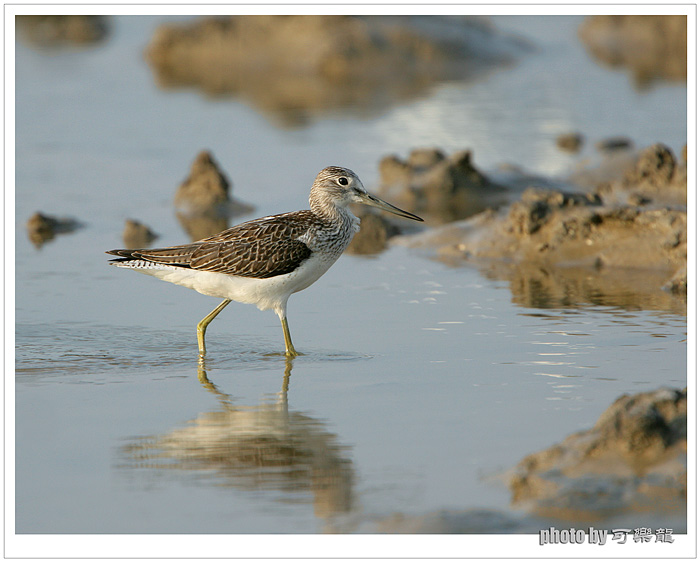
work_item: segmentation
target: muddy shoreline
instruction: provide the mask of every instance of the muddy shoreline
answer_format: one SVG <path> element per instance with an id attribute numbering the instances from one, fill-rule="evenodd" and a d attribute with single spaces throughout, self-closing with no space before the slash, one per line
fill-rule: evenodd
<path id="1" fill-rule="evenodd" d="M 682 156 L 680 160 L 665 146 L 656 144 L 637 152 L 605 159 L 595 167 L 578 171 L 567 179 L 568 190 L 540 187 L 537 179 L 529 179 L 519 185 L 530 185 L 509 205 L 495 206 L 461 221 L 455 221 L 412 235 L 396 237 L 392 242 L 416 249 L 452 265 L 471 264 L 483 267 L 501 261 L 504 266 L 495 270 L 502 272 L 526 269 L 527 265 L 553 272 L 559 268 L 587 270 L 585 276 L 597 281 L 592 285 L 604 286 L 606 282 L 615 283 L 616 275 L 635 286 L 635 276 L 644 286 L 648 280 L 634 272 L 652 272 L 659 290 L 666 289 L 682 300 L 687 286 L 686 260 L 687 256 L 686 162 Z M 666 305 L 676 311 L 683 306 L 677 302 Z M 518 196 L 516 189 L 511 189 L 511 196 Z M 415 184 L 408 188 L 415 191 Z"/>

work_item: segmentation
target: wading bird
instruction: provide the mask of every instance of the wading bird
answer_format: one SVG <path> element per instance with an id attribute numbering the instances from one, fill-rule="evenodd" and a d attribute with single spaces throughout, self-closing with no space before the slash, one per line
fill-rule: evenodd
<path id="1" fill-rule="evenodd" d="M 273 309 L 282 322 L 287 357 L 294 357 L 298 355 L 292 343 L 286 315 L 287 301 L 292 294 L 307 288 L 322 276 L 345 250 L 358 230 L 360 221 L 348 208 L 349 203 L 366 204 L 417 221 L 423 221 L 420 217 L 400 209 L 368 193 L 357 175 L 349 169 L 333 166 L 324 169 L 318 174 L 312 186 L 309 199 L 310 209 L 265 217 L 240 224 L 215 235 L 189 244 L 155 249 L 119 249 L 106 252 L 119 257 L 109 262 L 118 267 L 127 268 L 225 300 L 196 325 L 200 357 L 205 355 L 205 334 L 208 324 L 232 301 L 254 304 L 261 310 Z"/>

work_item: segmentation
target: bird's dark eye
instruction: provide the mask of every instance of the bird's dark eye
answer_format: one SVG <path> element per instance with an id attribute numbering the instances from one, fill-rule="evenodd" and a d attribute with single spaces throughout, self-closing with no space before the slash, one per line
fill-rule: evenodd
<path id="1" fill-rule="evenodd" d="M 345 186 L 349 184 L 348 178 L 344 177 L 340 177 L 337 181 L 339 184 Z"/>

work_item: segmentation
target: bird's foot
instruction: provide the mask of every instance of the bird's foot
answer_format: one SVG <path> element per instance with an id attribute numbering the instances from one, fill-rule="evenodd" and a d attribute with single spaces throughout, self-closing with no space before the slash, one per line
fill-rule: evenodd
<path id="1" fill-rule="evenodd" d="M 285 356 L 289 359 L 292 359 L 301 355 L 293 346 L 287 348 L 285 352 Z"/>

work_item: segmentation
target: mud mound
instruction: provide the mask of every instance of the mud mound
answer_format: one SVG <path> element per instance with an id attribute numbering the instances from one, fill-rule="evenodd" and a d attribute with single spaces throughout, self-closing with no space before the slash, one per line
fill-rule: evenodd
<path id="1" fill-rule="evenodd" d="M 379 166 L 381 176 L 379 190 L 381 196 L 412 212 L 426 215 L 426 219 L 435 222 L 443 223 L 465 218 L 480 212 L 502 200 L 505 188 L 491 181 L 473 165 L 471 150 L 459 151 L 449 156 L 435 148 L 426 148 L 413 150 L 405 161 L 393 154 L 382 159 Z"/>
<path id="2" fill-rule="evenodd" d="M 629 206 L 617 207 L 604 205 L 597 194 L 579 194 L 531 188 L 525 191 L 521 199 L 502 212 L 482 214 L 476 218 L 404 242 L 412 246 L 427 246 L 438 244 L 440 253 L 458 255 L 469 258 L 507 259 L 513 261 L 528 261 L 551 265 L 572 265 L 601 267 L 648 268 L 675 270 L 685 265 L 687 248 L 687 217 L 684 211 L 668 209 L 647 209 Z"/>
<path id="3" fill-rule="evenodd" d="M 174 200 L 178 219 L 181 224 L 192 240 L 199 240 L 220 232 L 228 228 L 229 218 L 251 211 L 252 207 L 233 199 L 230 194 L 231 190 L 231 183 L 215 161 L 213 155 L 208 151 L 202 151 L 197 156 L 191 166 L 190 174 L 178 188 Z"/>
<path id="4" fill-rule="evenodd" d="M 131 219 L 126 219 L 125 226 L 122 236 L 125 247 L 130 249 L 145 248 L 158 238 L 158 235 L 153 232 L 148 226 L 138 221 Z"/>
<path id="5" fill-rule="evenodd" d="M 637 15 L 588 16 L 579 29 L 579 37 L 594 58 L 612 67 L 628 67 L 632 73 L 636 84 L 643 87 L 656 79 L 662 79 L 678 81 L 686 80 L 687 70 L 687 17 L 683 15 L 661 16 Z"/>
<path id="6" fill-rule="evenodd" d="M 629 511 L 684 511 L 686 505 L 687 395 L 685 390 L 662 389 L 652 392 L 621 396 L 603 413 L 592 429 L 571 435 L 558 445 L 524 458 L 515 469 L 510 485 L 513 503 L 525 503 L 530 510 L 538 515 L 573 520 L 605 517 L 615 513 Z"/>
<path id="7" fill-rule="evenodd" d="M 664 203 L 680 203 L 685 204 L 687 200 L 687 168 L 685 160 L 678 162 L 669 148 L 662 144 L 656 144 L 642 151 L 632 169 L 628 171 L 620 186 L 624 190 L 631 191 L 651 201 L 658 201 Z"/>
<path id="8" fill-rule="evenodd" d="M 678 207 L 685 207 L 687 202 L 687 162 L 684 155 L 679 161 L 667 146 L 657 143 L 640 151 L 622 150 L 604 155 L 602 161 L 597 165 L 577 171 L 569 177 L 570 182 L 584 189 L 595 192 L 608 204 L 628 203 L 634 205 L 647 205 L 651 204 Z"/>
<path id="9" fill-rule="evenodd" d="M 47 215 L 37 212 L 29 218 L 26 225 L 28 237 L 35 247 L 39 248 L 49 241 L 53 240 L 56 235 L 71 233 L 83 226 L 80 222 L 72 218 L 59 218 Z"/>
<path id="10" fill-rule="evenodd" d="M 688 278 L 687 280 L 687 267 L 681 267 L 674 275 L 664 286 L 664 289 L 675 295 L 685 296 L 687 293 Z"/>
<path id="11" fill-rule="evenodd" d="M 559 135 L 556 140 L 557 146 L 563 151 L 573 153 L 579 152 L 584 143 L 584 137 L 582 134 L 573 132 L 574 133 L 567 133 Z"/>
<path id="12" fill-rule="evenodd" d="M 361 210 L 353 208 L 353 213 L 361 219 L 360 231 L 356 233 L 346 251 L 353 254 L 374 254 L 382 251 L 387 247 L 388 239 L 399 234 L 400 230 L 393 222 L 379 214 L 365 209 Z"/>
<path id="13" fill-rule="evenodd" d="M 69 45 L 87 45 L 99 42 L 105 39 L 109 32 L 108 20 L 106 16 L 84 15 L 23 15 L 16 18 L 16 25 L 21 37 L 31 44 L 44 48 Z"/>
<path id="14" fill-rule="evenodd" d="M 668 288 L 679 293 L 687 284 L 686 264 L 687 256 L 687 218 L 686 205 L 687 179 L 685 162 L 677 162 L 670 150 L 662 144 L 656 144 L 640 152 L 636 157 L 627 151 L 612 156 L 600 169 L 577 174 L 573 180 L 587 191 L 581 193 L 543 188 L 528 188 L 522 194 L 521 199 L 497 211 L 490 209 L 466 220 L 456 222 L 417 235 L 398 237 L 393 241 L 410 247 L 434 249 L 441 259 L 456 263 L 467 260 L 484 261 L 501 260 L 512 263 L 526 262 L 546 267 L 587 267 L 594 274 L 604 268 L 644 269 L 665 272 L 667 281 L 675 272 L 675 282 L 669 282 Z M 518 180 L 509 180 L 508 185 L 516 185 Z"/>
<path id="15" fill-rule="evenodd" d="M 163 25 L 156 30 L 145 55 L 162 87 L 195 86 L 210 95 L 234 95 L 243 97 L 287 126 L 303 125 L 312 114 L 337 109 L 355 109 L 362 113 L 382 109 L 398 100 L 410 99 L 423 94 L 435 81 L 469 77 L 495 65 L 507 63 L 526 47 L 522 42 L 501 36 L 481 20 L 461 18 L 426 17 L 421 18 L 377 16 L 327 16 L 313 15 L 279 16 L 207 17 L 192 23 Z"/>
<path id="16" fill-rule="evenodd" d="M 209 151 L 201 151 L 191 165 L 190 173 L 183 183 L 179 186 L 175 196 L 175 204 L 178 209 L 187 212 L 202 212 L 211 210 L 222 206 L 229 202 L 229 194 L 230 182 L 220 169 Z"/>

